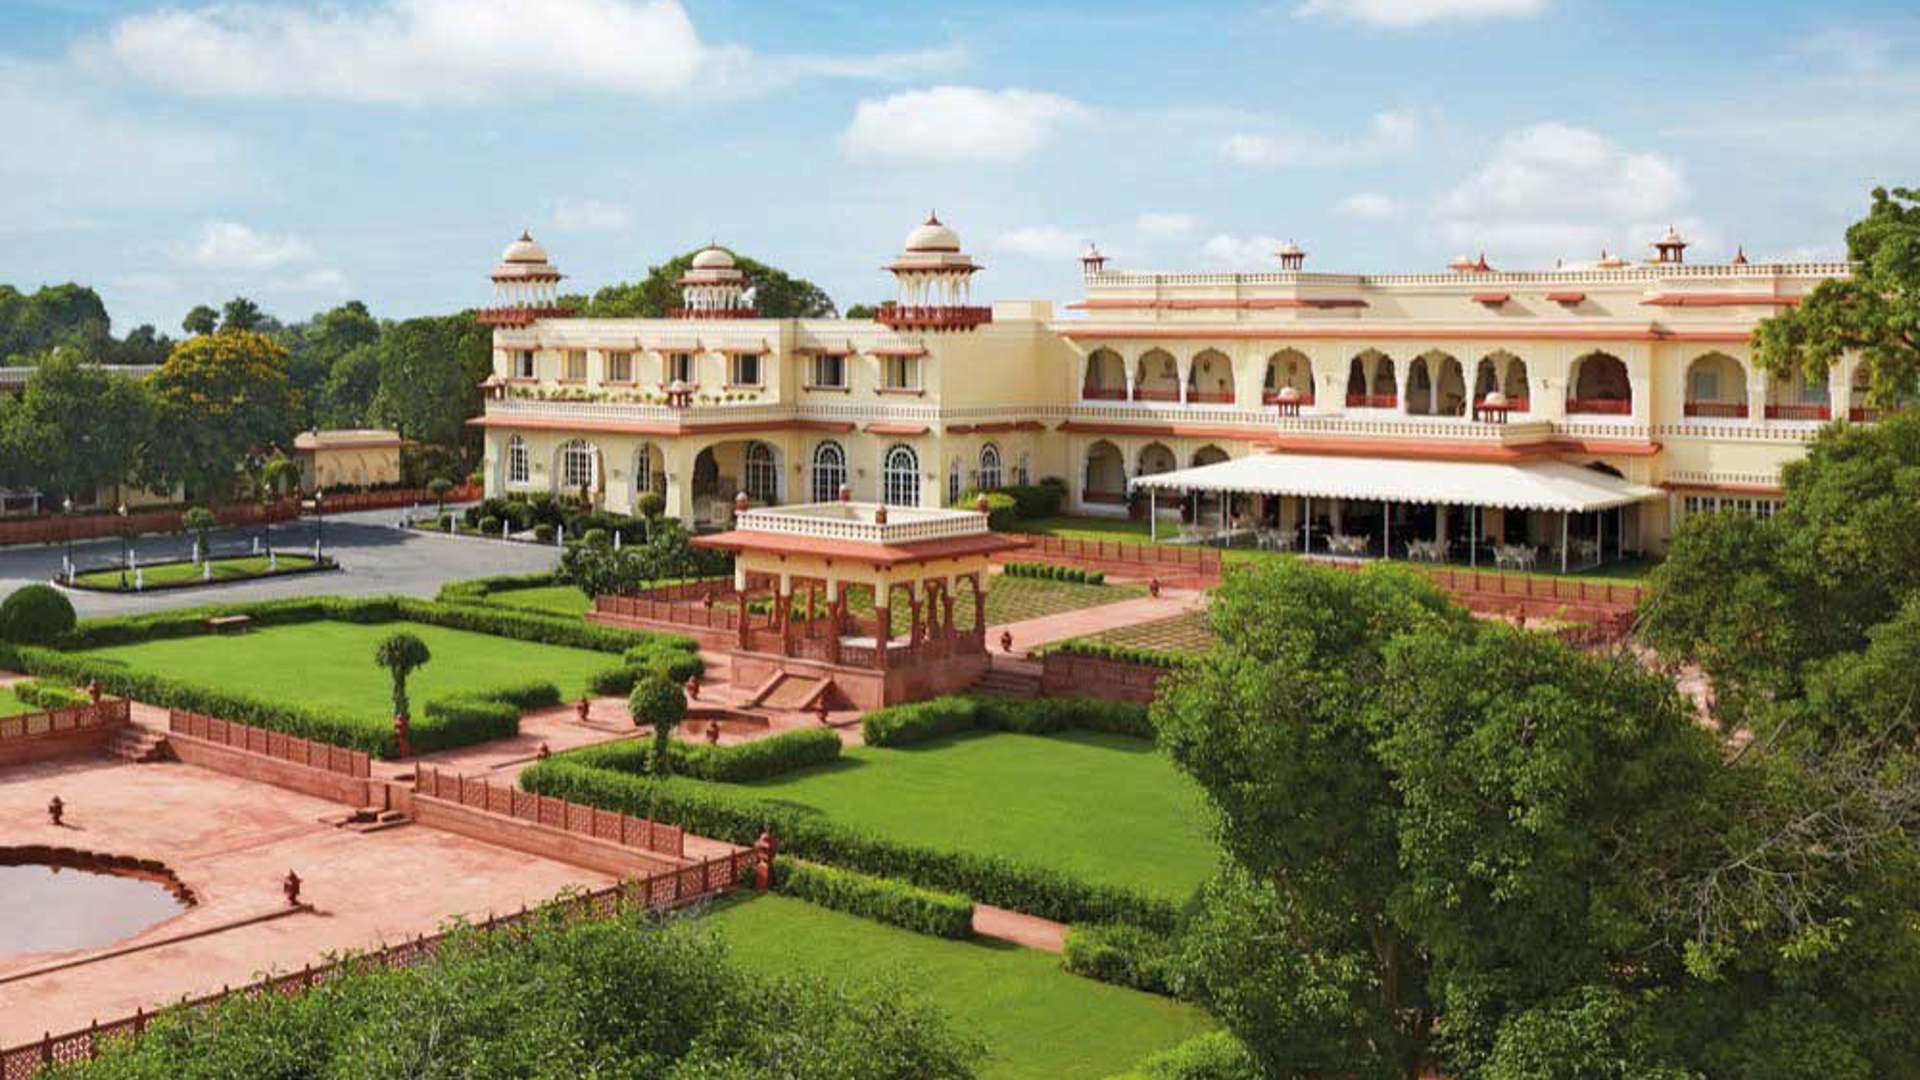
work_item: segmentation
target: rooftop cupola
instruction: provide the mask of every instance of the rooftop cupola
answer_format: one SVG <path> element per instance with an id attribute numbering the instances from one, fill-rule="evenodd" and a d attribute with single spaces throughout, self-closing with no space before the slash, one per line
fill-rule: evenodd
<path id="1" fill-rule="evenodd" d="M 1745 266 L 1750 263 L 1744 252 L 1744 245 L 1738 247 L 1735 255 L 1731 261 L 1731 265 L 1738 266 Z"/>
<path id="2" fill-rule="evenodd" d="M 1662 264 L 1680 264 L 1684 262 L 1684 251 L 1688 244 L 1680 235 L 1674 227 L 1670 225 L 1666 233 L 1652 244 L 1657 253 L 1655 262 Z"/>
<path id="3" fill-rule="evenodd" d="M 494 290 L 494 304 L 480 313 L 481 321 L 494 325 L 526 325 L 538 318 L 567 314 L 568 310 L 559 303 L 557 288 L 563 276 L 552 263 L 545 249 L 524 229 L 520 237 L 508 245 L 491 274 Z"/>
<path id="4" fill-rule="evenodd" d="M 931 213 L 925 222 L 908 232 L 902 253 L 885 268 L 896 277 L 896 302 L 882 306 L 876 317 L 882 322 L 899 329 L 969 329 L 992 320 L 990 307 L 969 305 L 971 277 L 982 268 L 963 252 L 958 235 Z"/>
<path id="5" fill-rule="evenodd" d="M 1603 247 L 1598 261 L 1594 264 L 1597 269 L 1620 269 L 1629 266 L 1629 261 L 1617 255 L 1611 254 Z"/>
<path id="6" fill-rule="evenodd" d="M 1093 242 L 1089 241 L 1086 250 L 1080 257 L 1083 273 L 1089 276 L 1100 273 L 1104 270 L 1107 258 L 1097 247 Z"/>
<path id="7" fill-rule="evenodd" d="M 716 245 L 710 245 L 694 255 L 689 268 L 678 280 L 682 293 L 683 307 L 674 313 L 677 317 L 704 319 L 751 318 L 757 315 L 748 297 L 749 290 L 744 272 L 737 268 L 734 256 L 727 250 Z"/>
<path id="8" fill-rule="evenodd" d="M 1282 270 L 1289 271 L 1298 271 L 1303 268 L 1306 252 L 1293 241 L 1290 239 L 1275 252 Z"/>

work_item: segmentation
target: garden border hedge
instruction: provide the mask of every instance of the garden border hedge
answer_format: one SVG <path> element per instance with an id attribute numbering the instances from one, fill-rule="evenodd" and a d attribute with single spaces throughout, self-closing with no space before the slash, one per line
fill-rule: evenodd
<path id="1" fill-rule="evenodd" d="M 843 748 L 837 733 L 827 728 L 803 728 L 739 744 L 725 746 L 680 742 L 671 744 L 674 774 L 710 782 L 740 783 L 771 778 L 796 770 L 837 761 Z M 583 747 L 561 753 L 559 757 L 585 766 L 639 776 L 650 775 L 651 745 L 641 741 L 626 740 Z"/>
<path id="2" fill-rule="evenodd" d="M 951 695 L 920 702 L 893 706 L 867 713 L 862 719 L 862 735 L 867 745 L 898 747 L 968 730 L 998 731 L 1041 735 L 1076 729 L 1111 733 L 1152 740 L 1155 734 L 1145 704 L 1077 696 L 1023 699 L 991 695 Z"/>
<path id="3" fill-rule="evenodd" d="M 792 858 L 775 858 L 772 885 L 778 891 L 819 906 L 931 936 L 954 940 L 966 940 L 972 938 L 973 901 L 957 893 L 925 888 L 896 880 Z"/>

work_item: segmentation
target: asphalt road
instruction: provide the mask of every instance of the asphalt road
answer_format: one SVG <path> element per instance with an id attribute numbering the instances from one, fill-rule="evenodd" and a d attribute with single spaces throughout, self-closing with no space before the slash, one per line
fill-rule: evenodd
<path id="1" fill-rule="evenodd" d="M 321 594 L 347 595 L 398 594 L 431 598 L 445 581 L 499 574 L 532 573 L 551 569 L 557 561 L 556 548 L 398 530 L 395 526 L 400 510 L 376 510 L 325 517 L 324 550 L 340 562 L 341 571 L 129 596 L 76 590 L 68 592 L 78 613 L 85 616 L 137 613 L 218 602 L 236 602 Z M 66 547 L 59 544 L 0 547 L 0 597 L 30 581 L 49 581 L 58 573 Z M 189 557 L 193 545 L 191 535 L 152 535 L 134 541 L 138 560 L 148 562 Z M 317 523 L 308 518 L 272 526 L 272 545 L 279 550 L 312 553 Z M 108 539 L 73 544 L 73 556 L 81 571 L 120 563 L 121 541 Z M 243 553 L 261 530 L 257 527 L 214 530 L 210 543 L 218 555 Z"/>

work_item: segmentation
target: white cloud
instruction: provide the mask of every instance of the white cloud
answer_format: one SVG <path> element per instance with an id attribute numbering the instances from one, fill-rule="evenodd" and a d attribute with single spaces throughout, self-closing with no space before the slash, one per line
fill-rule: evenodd
<path id="1" fill-rule="evenodd" d="M 592 198 L 577 199 L 561 198 L 556 202 L 552 214 L 552 222 L 556 229 L 569 232 L 624 232 L 631 226 L 632 213 L 626 206 Z"/>
<path id="2" fill-rule="evenodd" d="M 1068 230 L 1052 226 L 1038 226 L 1010 230 L 997 236 L 992 243 L 994 249 L 1018 256 L 1047 260 L 1061 260 L 1073 258 L 1081 252 L 1084 241 Z"/>
<path id="3" fill-rule="evenodd" d="M 1372 221 L 1387 220 L 1398 216 L 1402 211 L 1401 203 L 1389 196 L 1372 192 L 1358 192 L 1340 199 L 1333 207 L 1333 213 L 1337 216 L 1351 219 Z"/>
<path id="4" fill-rule="evenodd" d="M 1385 111 L 1374 114 L 1364 135 L 1349 139 L 1331 139 L 1315 133 L 1233 133 L 1222 142 L 1220 150 L 1230 160 L 1246 166 L 1269 168 L 1301 165 L 1318 166 L 1352 164 L 1383 159 L 1408 150 L 1418 142 L 1421 128 L 1420 119 L 1411 111 Z"/>
<path id="5" fill-rule="evenodd" d="M 210 271 L 260 271 L 313 260 L 315 252 L 306 242 L 292 235 L 273 237 L 236 222 L 210 222 L 205 224 L 196 240 L 176 253 L 176 261 L 183 265 Z"/>
<path id="6" fill-rule="evenodd" d="M 1507 134 L 1487 162 L 1458 185 L 1441 195 L 1433 208 L 1438 236 L 1456 249 L 1477 248 L 1543 261 L 1558 256 L 1588 257 L 1602 246 L 1634 245 L 1663 228 L 1684 203 L 1689 188 L 1680 167 L 1655 153 L 1628 151 L 1596 132 L 1547 122 Z"/>
<path id="7" fill-rule="evenodd" d="M 222 134 L 112 114 L 86 100 L 70 71 L 0 61 L 0 125 L 12 150 L 0 156 L 0 226 L 33 228 L 72 224 L 74 216 L 109 209 L 190 204 L 231 191 L 249 170 L 235 143 Z"/>
<path id="8" fill-rule="evenodd" d="M 1143 212 L 1135 219 L 1135 228 L 1143 234 L 1160 237 L 1175 237 L 1189 234 L 1199 227 L 1199 220 L 1192 214 L 1173 212 Z"/>
<path id="9" fill-rule="evenodd" d="M 1266 235 L 1242 236 L 1218 234 L 1205 241 L 1201 249 L 1202 258 L 1208 263 L 1238 269 L 1246 269 L 1271 263 L 1276 250 L 1282 246 L 1282 240 Z"/>
<path id="10" fill-rule="evenodd" d="M 104 39 L 85 43 L 77 50 L 86 60 L 114 65 L 177 92 L 210 96 L 317 97 L 376 103 L 462 102 L 582 91 L 661 97 L 697 87 L 703 92 L 761 90 L 796 78 L 825 77 L 895 80 L 950 70 L 967 59 L 958 48 L 842 56 L 756 56 L 741 46 L 706 44 L 679 0 L 374 0 L 369 4 L 298 6 L 244 2 L 170 8 L 129 16 L 112 25 Z"/>
<path id="11" fill-rule="evenodd" d="M 1052 140 L 1064 126 L 1091 115 L 1086 107 L 1061 95 L 1016 89 L 995 91 L 963 86 L 943 86 L 859 101 L 852 122 L 840 137 L 843 150 L 850 159 L 861 162 L 946 164 L 969 162 L 1005 163 L 1025 158 Z"/>
<path id="12" fill-rule="evenodd" d="M 1549 0 L 1306 0 L 1294 9 L 1299 17 L 1332 16 L 1395 29 L 1412 27 L 1436 21 L 1506 17 L 1530 17 L 1544 13 Z"/>

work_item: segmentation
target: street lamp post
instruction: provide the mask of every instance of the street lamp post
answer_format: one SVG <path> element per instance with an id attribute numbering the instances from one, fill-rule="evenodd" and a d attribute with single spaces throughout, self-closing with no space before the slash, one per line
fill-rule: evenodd
<path id="1" fill-rule="evenodd" d="M 66 576 L 70 585 L 74 577 L 72 522 L 71 516 L 73 508 L 73 501 L 70 495 L 63 497 L 64 526 L 65 546 L 65 562 Z"/>
<path id="2" fill-rule="evenodd" d="M 123 588 L 127 573 L 131 563 L 131 538 L 127 521 L 128 509 L 123 501 L 116 508 L 116 513 L 122 521 L 120 531 L 123 544 L 123 553 L 121 574 Z"/>
<path id="3" fill-rule="evenodd" d="M 324 517 L 323 502 L 324 494 L 322 490 L 316 488 L 314 496 L 314 503 L 316 518 L 315 562 L 318 563 L 322 559 L 324 542 Z"/>

